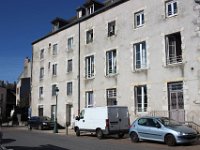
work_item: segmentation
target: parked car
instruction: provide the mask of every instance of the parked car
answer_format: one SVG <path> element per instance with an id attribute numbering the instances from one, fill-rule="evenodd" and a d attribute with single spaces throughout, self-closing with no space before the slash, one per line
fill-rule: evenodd
<path id="1" fill-rule="evenodd" d="M 168 145 L 171 146 L 182 143 L 191 143 L 196 141 L 198 136 L 198 132 L 193 129 L 181 124 L 174 120 L 164 117 L 140 117 L 133 122 L 129 130 L 129 134 L 132 141 L 133 142 L 138 142 L 141 140 L 148 140 L 164 142 Z"/>
<path id="2" fill-rule="evenodd" d="M 52 119 L 46 116 L 34 116 L 30 118 L 28 122 L 28 127 L 29 129 L 36 128 L 40 130 L 45 129 L 52 129 L 54 126 L 54 122 L 51 120 Z"/>
<path id="3" fill-rule="evenodd" d="M 128 133 L 130 125 L 128 109 L 126 106 L 107 106 L 105 107 L 100 107 L 84 108 L 81 112 L 80 116 L 77 116 L 76 118 L 74 130 L 75 131 L 77 136 L 80 136 L 80 134 L 82 131 L 87 132 L 85 131 L 89 132 L 96 133 L 97 137 L 100 139 L 104 137 L 104 135 L 106 135 L 117 134 L 119 138 L 122 138 L 126 132 L 127 133 Z"/>

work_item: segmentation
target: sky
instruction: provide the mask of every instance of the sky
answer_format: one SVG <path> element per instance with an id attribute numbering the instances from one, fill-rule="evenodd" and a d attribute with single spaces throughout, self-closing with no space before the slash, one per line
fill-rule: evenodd
<path id="1" fill-rule="evenodd" d="M 51 30 L 52 26 L 51 21 L 57 17 L 63 18 L 64 19 L 68 19 L 76 15 L 76 9 L 83 4 L 87 0 L 0 0 L 0 80 L 11 82 L 17 81 L 19 76 L 23 70 L 23 66 L 24 60 L 27 57 L 32 58 L 32 47 L 31 43 L 36 40 L 48 34 Z M 99 0 L 100 2 L 105 1 L 103 0 Z"/>

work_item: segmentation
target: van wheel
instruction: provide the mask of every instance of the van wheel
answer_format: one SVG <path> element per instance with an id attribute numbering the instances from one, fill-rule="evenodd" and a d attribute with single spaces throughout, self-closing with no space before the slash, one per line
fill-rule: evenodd
<path id="1" fill-rule="evenodd" d="M 101 129 L 97 129 L 96 131 L 96 135 L 98 139 L 102 139 L 103 137 L 103 133 Z"/>
<path id="2" fill-rule="evenodd" d="M 137 133 L 136 132 L 132 132 L 130 135 L 131 141 L 135 143 L 139 142 L 139 138 Z"/>
<path id="3" fill-rule="evenodd" d="M 175 146 L 176 145 L 176 141 L 173 135 L 171 134 L 169 134 L 165 136 L 165 143 L 169 146 Z"/>
<path id="4" fill-rule="evenodd" d="M 118 136 L 118 138 L 123 138 L 124 137 L 124 133 L 119 133 Z"/>
<path id="5" fill-rule="evenodd" d="M 76 136 L 80 136 L 80 132 L 79 128 L 76 128 L 76 132 L 75 130 L 76 134 Z"/>

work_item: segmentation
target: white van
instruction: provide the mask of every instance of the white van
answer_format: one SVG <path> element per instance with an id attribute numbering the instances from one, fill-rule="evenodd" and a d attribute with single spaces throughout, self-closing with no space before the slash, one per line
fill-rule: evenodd
<path id="1" fill-rule="evenodd" d="M 80 116 L 77 116 L 76 118 L 74 130 L 75 131 L 77 136 L 80 136 L 81 131 L 85 131 L 92 132 L 96 133 L 96 134 L 99 139 L 103 138 L 104 135 L 114 134 L 118 134 L 118 138 L 122 138 L 126 132 L 127 134 L 129 129 L 130 123 L 128 109 L 127 107 L 123 106 L 107 106 L 105 107 L 97 107 L 85 108 L 81 111 Z"/>

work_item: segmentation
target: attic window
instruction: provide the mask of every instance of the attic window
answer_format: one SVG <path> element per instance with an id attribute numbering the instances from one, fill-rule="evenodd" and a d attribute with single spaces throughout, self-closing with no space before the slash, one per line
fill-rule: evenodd
<path id="1" fill-rule="evenodd" d="M 89 15 L 93 13 L 94 13 L 94 4 L 90 6 L 87 8 L 87 11 Z"/>
<path id="2" fill-rule="evenodd" d="M 59 23 L 55 23 L 53 26 L 53 31 L 57 31 L 59 28 Z"/>

